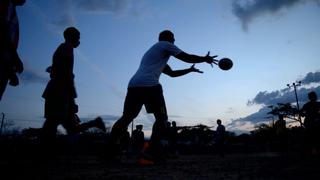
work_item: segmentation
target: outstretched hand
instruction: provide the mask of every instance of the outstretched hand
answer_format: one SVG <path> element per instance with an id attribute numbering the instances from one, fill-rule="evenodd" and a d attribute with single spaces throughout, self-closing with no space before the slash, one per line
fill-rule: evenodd
<path id="1" fill-rule="evenodd" d="M 195 64 L 194 64 L 190 67 L 190 71 L 193 72 L 203 73 L 203 71 L 198 70 L 200 69 L 195 68 Z"/>
<path id="2" fill-rule="evenodd" d="M 213 68 L 212 62 L 213 63 L 217 65 L 218 64 L 218 60 L 214 59 L 219 56 L 216 55 L 212 56 L 210 56 L 210 51 L 208 51 L 207 55 L 205 57 L 205 62 L 209 63 Z"/>

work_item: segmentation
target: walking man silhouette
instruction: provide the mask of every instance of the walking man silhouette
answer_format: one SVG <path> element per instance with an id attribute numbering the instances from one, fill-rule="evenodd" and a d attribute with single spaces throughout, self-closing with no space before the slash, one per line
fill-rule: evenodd
<path id="1" fill-rule="evenodd" d="M 73 49 L 78 47 L 80 43 L 80 32 L 76 28 L 72 27 L 65 28 L 64 34 L 65 42 L 60 44 L 53 56 L 52 65 L 46 69 L 50 74 L 50 80 L 47 85 L 44 91 L 42 96 L 45 100 L 45 106 L 44 115 L 46 119 L 43 125 L 43 137 L 48 141 L 52 140 L 56 137 L 57 126 L 61 124 L 66 130 L 68 134 L 73 134 L 78 133 L 92 127 L 96 127 L 104 131 L 105 131 L 105 126 L 101 118 L 99 117 L 94 120 L 84 123 L 80 124 L 80 121 L 76 113 L 78 112 L 78 106 L 75 102 L 75 98 L 77 97 L 76 91 L 74 83 L 74 76 L 73 72 L 74 60 Z"/>
<path id="2" fill-rule="evenodd" d="M 222 157 L 224 157 L 224 151 L 225 135 L 225 127 L 226 126 L 222 125 L 222 121 L 219 119 L 216 121 L 218 125 L 216 129 L 215 141 L 216 143 L 218 154 Z"/>
<path id="3" fill-rule="evenodd" d="M 144 138 L 144 133 L 142 129 L 143 129 L 143 125 L 139 124 L 140 125 L 136 125 L 136 129 L 132 132 L 131 141 L 132 139 L 132 145 L 133 153 L 136 154 L 141 152 L 144 144 L 145 139 Z"/>

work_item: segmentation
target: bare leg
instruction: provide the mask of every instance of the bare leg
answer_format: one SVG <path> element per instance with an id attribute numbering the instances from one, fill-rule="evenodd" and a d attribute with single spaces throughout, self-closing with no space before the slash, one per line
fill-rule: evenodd
<path id="1" fill-rule="evenodd" d="M 88 129 L 95 127 L 103 131 L 104 132 L 106 132 L 106 128 L 104 123 L 101 117 L 99 117 L 95 118 L 95 119 L 88 122 L 82 123 L 78 125 L 78 132 L 82 132 Z"/>
<path id="2" fill-rule="evenodd" d="M 50 143 L 54 142 L 54 141 L 56 137 L 57 130 L 57 126 L 59 125 L 54 118 L 47 118 L 42 128 L 42 137 L 41 137 L 43 141 L 46 141 L 43 143 Z"/>
<path id="3" fill-rule="evenodd" d="M 147 151 L 147 153 L 151 155 L 156 160 L 161 159 L 161 155 L 163 155 L 163 148 L 161 142 L 164 138 L 166 136 L 167 124 L 168 117 L 167 116 L 166 111 L 160 111 L 162 112 L 158 112 L 154 113 L 156 120 L 153 126 L 152 133 L 150 140 L 149 148 Z"/>

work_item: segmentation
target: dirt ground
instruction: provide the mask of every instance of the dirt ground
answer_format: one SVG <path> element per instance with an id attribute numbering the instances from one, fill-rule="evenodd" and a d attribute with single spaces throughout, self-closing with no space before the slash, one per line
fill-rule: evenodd
<path id="1" fill-rule="evenodd" d="M 44 179 L 61 180 L 65 179 L 72 180 L 82 180 L 86 179 L 95 180 L 113 179 L 118 180 L 127 179 L 134 180 L 138 179 L 149 180 L 178 180 L 182 179 L 187 180 L 232 179 L 320 179 L 320 169 L 319 158 L 303 158 L 293 154 L 282 155 L 278 153 L 264 152 L 265 153 L 228 154 L 224 158 L 211 154 L 184 155 L 175 156 L 167 159 L 165 163 L 149 166 L 139 166 L 134 159 L 123 157 L 120 163 L 112 163 L 102 159 L 98 156 L 91 154 L 72 155 L 60 154 L 48 161 L 41 159 L 37 162 L 30 157 L 20 158 L 1 160 L 2 177 L 1 180 L 12 179 Z"/>
<path id="2" fill-rule="evenodd" d="M 103 180 L 107 179 L 122 180 L 209 180 L 222 179 L 227 180 L 231 179 L 244 180 L 248 179 L 269 180 L 280 180 L 285 179 L 296 180 L 320 179 L 320 156 L 304 156 L 300 147 L 294 148 L 289 148 L 289 151 L 278 151 L 271 148 L 260 148 L 256 145 L 244 146 L 246 145 L 228 145 L 225 157 L 218 156 L 212 149 L 208 149 L 198 146 L 179 146 L 179 155 L 169 155 L 164 162 L 150 166 L 142 166 L 137 164 L 137 158 L 133 158 L 132 154 L 122 156 L 116 163 L 105 158 L 109 148 L 103 139 L 88 137 L 85 136 L 81 141 L 72 141 L 64 138 L 57 141 L 57 144 L 52 144 L 48 146 L 41 145 L 38 140 L 32 140 L 20 137 L 16 138 L 0 138 L 0 180 L 16 180 L 20 179 L 45 180 Z"/>

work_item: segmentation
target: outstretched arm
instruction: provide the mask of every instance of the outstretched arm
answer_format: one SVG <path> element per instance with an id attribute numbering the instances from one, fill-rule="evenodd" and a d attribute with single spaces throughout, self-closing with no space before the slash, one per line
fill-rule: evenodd
<path id="1" fill-rule="evenodd" d="M 166 65 L 162 72 L 167 75 L 171 77 L 175 77 L 182 76 L 191 72 L 193 72 L 204 73 L 198 69 L 197 70 L 194 66 L 196 65 L 192 65 L 190 68 L 181 70 L 172 70 L 170 66 L 168 65 Z"/>
<path id="2" fill-rule="evenodd" d="M 217 61 L 219 60 L 213 59 L 217 57 L 216 55 L 214 56 L 210 56 L 210 52 L 208 52 L 206 56 L 200 56 L 184 53 L 186 52 L 182 52 L 180 53 L 175 56 L 176 58 L 188 63 L 200 63 L 205 62 L 210 64 L 215 63 L 219 62 Z"/>

